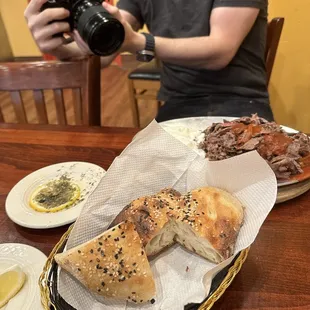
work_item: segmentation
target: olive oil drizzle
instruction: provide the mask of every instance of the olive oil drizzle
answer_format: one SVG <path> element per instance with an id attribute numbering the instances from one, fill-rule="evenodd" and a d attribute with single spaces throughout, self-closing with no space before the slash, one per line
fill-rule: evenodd
<path id="1" fill-rule="evenodd" d="M 74 197 L 74 193 L 76 189 L 76 185 L 72 184 L 71 179 L 66 176 L 62 176 L 60 179 L 54 180 L 47 183 L 39 192 L 36 196 L 34 200 L 39 204 L 47 209 L 55 208 L 70 201 Z"/>

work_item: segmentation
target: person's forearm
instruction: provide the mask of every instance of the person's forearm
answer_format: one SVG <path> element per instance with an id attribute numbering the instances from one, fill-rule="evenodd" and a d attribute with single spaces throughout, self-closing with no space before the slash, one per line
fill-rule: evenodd
<path id="1" fill-rule="evenodd" d="M 156 57 L 162 61 L 173 64 L 197 68 L 202 68 L 212 70 L 220 70 L 229 64 L 234 55 L 235 51 L 231 50 L 228 50 L 224 43 L 209 36 L 203 37 L 184 38 L 176 39 L 172 39 L 159 37 L 155 37 Z M 145 45 L 145 40 L 139 33 L 139 43 L 136 44 L 136 50 L 143 49 Z"/>
<path id="2" fill-rule="evenodd" d="M 223 47 L 223 42 L 219 42 L 211 37 L 204 36 L 206 37 L 200 37 L 175 39 L 171 39 L 159 37 L 155 37 L 156 56 L 163 61 L 179 65 L 184 65 L 203 68 L 213 70 L 218 70 L 226 67 L 231 60 L 230 53 Z"/>
<path id="3" fill-rule="evenodd" d="M 119 54 L 117 53 L 114 54 L 109 56 L 103 57 L 101 57 L 101 68 L 105 68 L 105 67 L 109 66 L 116 57 Z"/>

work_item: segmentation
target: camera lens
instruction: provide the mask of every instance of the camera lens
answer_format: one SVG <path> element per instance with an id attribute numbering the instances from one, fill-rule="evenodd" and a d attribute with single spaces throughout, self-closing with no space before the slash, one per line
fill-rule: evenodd
<path id="1" fill-rule="evenodd" d="M 98 55 L 105 56 L 110 55 L 117 51 L 121 46 L 124 40 L 125 34 L 124 29 L 121 23 L 117 20 L 112 17 L 105 17 L 102 12 L 93 16 L 89 21 L 84 27 L 83 32 L 83 37 L 88 44 L 90 48 L 94 53 Z"/>
<path id="2" fill-rule="evenodd" d="M 121 46 L 125 37 L 125 33 L 123 25 L 106 11 L 98 1 L 89 1 L 83 0 L 76 2 L 72 9 L 73 16 L 76 28 L 93 53 L 100 56 L 108 56 L 116 52 Z"/>

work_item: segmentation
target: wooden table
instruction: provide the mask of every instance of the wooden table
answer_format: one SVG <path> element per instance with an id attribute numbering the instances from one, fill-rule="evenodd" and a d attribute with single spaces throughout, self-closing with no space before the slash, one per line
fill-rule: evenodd
<path id="1" fill-rule="evenodd" d="M 310 192 L 289 202 L 278 205 L 271 211 L 250 251 L 248 259 L 230 287 L 216 304 L 214 309 L 232 310 L 237 309 L 259 310 L 272 309 L 286 309 L 303 310 L 310 309 Z M 10 190 L 18 181 L 31 172 L 48 165 L 66 161 L 88 161 L 107 169 L 115 158 L 131 140 L 137 130 L 125 128 L 97 128 L 69 127 L 26 125 L 0 125 L 0 243 L 15 242 L 28 244 L 38 248 L 48 255 L 67 227 L 45 230 L 33 230 L 20 227 L 9 220 L 5 212 L 5 199 Z"/>

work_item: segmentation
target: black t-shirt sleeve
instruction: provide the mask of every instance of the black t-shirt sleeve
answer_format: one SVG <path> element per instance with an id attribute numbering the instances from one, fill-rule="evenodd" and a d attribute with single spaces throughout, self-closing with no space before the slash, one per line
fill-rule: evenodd
<path id="1" fill-rule="evenodd" d="M 144 23 L 144 21 L 142 15 L 140 6 L 137 0 L 119 0 L 117 4 L 117 7 L 122 10 L 126 11 L 133 15 L 138 21 L 142 26 Z"/>
<path id="2" fill-rule="evenodd" d="M 222 7 L 251 7 L 255 8 L 262 9 L 266 8 L 266 0 L 215 0 L 213 6 L 213 8 Z"/>

